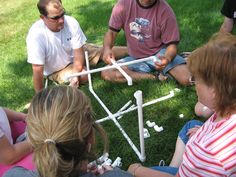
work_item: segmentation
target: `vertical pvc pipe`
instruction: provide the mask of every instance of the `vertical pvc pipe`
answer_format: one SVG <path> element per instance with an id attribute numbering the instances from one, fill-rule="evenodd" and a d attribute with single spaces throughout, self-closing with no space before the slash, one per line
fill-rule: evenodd
<path id="1" fill-rule="evenodd" d="M 136 102 L 138 109 L 138 114 L 139 128 L 139 132 L 140 144 L 140 148 L 141 154 L 140 161 L 144 162 L 146 160 L 145 149 L 144 140 L 143 123 L 143 111 L 142 106 L 143 104 L 142 91 L 139 90 L 134 93 L 134 97 L 136 98 Z"/>

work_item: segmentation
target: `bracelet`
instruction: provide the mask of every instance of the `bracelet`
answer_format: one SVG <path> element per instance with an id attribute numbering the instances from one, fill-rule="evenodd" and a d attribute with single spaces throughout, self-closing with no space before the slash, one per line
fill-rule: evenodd
<path id="1" fill-rule="evenodd" d="M 142 166 L 139 162 L 136 167 L 133 171 L 133 176 L 135 177 L 135 172 L 136 172 L 138 168 Z"/>

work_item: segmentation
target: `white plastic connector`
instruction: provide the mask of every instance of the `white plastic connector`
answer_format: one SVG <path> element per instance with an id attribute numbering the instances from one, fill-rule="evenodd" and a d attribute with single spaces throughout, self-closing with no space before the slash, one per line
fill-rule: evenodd
<path id="1" fill-rule="evenodd" d="M 150 122 L 149 120 L 147 121 L 146 122 L 147 126 L 151 128 L 155 126 L 157 124 L 154 122 Z"/>
<path id="2" fill-rule="evenodd" d="M 182 91 L 178 88 L 173 89 L 177 92 L 178 92 Z"/>
<path id="3" fill-rule="evenodd" d="M 156 132 L 160 132 L 163 131 L 163 127 L 161 126 L 160 128 L 157 124 L 156 126 L 155 124 L 154 129 Z"/>
<path id="4" fill-rule="evenodd" d="M 102 156 L 97 159 L 97 162 L 100 164 L 104 163 L 107 159 L 108 159 L 109 155 L 108 153 L 104 153 Z"/>
<path id="5" fill-rule="evenodd" d="M 149 138 L 150 136 L 150 134 L 146 128 L 143 129 L 144 134 L 144 138 Z"/>
<path id="6" fill-rule="evenodd" d="M 181 119 L 185 118 L 184 117 L 184 114 L 180 114 L 179 117 Z"/>
<path id="7" fill-rule="evenodd" d="M 156 62 L 157 62 L 161 64 L 163 62 L 156 56 L 151 56 L 153 59 L 154 64 Z"/>
<path id="8" fill-rule="evenodd" d="M 103 164 L 102 162 L 102 166 L 107 165 L 105 166 L 110 166 L 112 164 L 112 160 L 108 158 Z"/>
<path id="9" fill-rule="evenodd" d="M 122 165 L 121 158 L 119 157 L 118 156 L 114 162 L 113 162 L 111 166 L 114 168 L 115 167 L 121 167 Z"/>

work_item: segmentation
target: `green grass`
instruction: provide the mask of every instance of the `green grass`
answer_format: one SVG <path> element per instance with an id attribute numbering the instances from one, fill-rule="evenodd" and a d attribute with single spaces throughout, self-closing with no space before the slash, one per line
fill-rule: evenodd
<path id="1" fill-rule="evenodd" d="M 196 117 L 193 112 L 193 108 L 196 102 L 196 96 L 193 88 L 180 86 L 173 81 L 164 83 L 146 80 L 135 84 L 131 88 L 124 84 L 115 84 L 106 82 L 100 79 L 99 73 L 93 76 L 94 89 L 110 110 L 114 113 L 124 105 L 130 98 L 135 103 L 133 93 L 137 90 L 143 90 L 144 103 L 167 94 L 176 87 L 180 88 L 181 92 L 177 94 L 173 99 L 144 108 L 144 119 L 154 121 L 159 125 L 164 126 L 164 131 L 159 134 L 155 133 L 153 129 L 149 129 L 151 138 L 145 140 L 147 159 L 144 164 L 149 166 L 157 164 L 162 159 L 169 163 L 173 154 L 177 133 L 186 121 Z M 22 111 L 25 104 L 29 102 L 34 94 L 32 82 L 32 76 L 31 65 L 27 64 L 27 58 L 25 40 L 28 30 L 34 21 L 40 17 L 36 8 L 37 0 L 21 0 L 17 1 L 13 0 L 0 0 L 0 49 L 1 53 L 0 58 L 0 106 L 7 107 L 15 110 Z M 172 0 L 167 0 L 175 11 L 180 29 L 181 37 L 181 41 L 179 45 L 179 51 L 191 51 L 206 42 L 212 34 L 218 31 L 223 20 L 220 11 L 223 1 L 208 1 L 202 0 L 194 1 L 184 0 L 180 1 Z M 63 0 L 64 6 L 68 13 L 76 18 L 80 24 L 89 41 L 98 44 L 102 44 L 103 36 L 106 31 L 109 18 L 112 8 L 116 1 L 112 0 Z M 111 121 L 107 121 L 102 124 L 107 132 L 110 140 L 110 154 L 112 159 L 118 156 L 122 157 L 123 165 L 123 169 L 127 169 L 128 165 L 139 160 L 119 131 Z M 138 135 L 137 112 L 132 112 L 124 116 L 120 121 L 121 124 L 138 147 Z M 87 85 L 81 87 L 91 99 L 96 119 L 108 116 L 89 92 Z M 121 45 L 125 45 L 125 40 L 122 32 L 118 37 L 117 44 Z M 185 115 L 185 119 L 179 119 L 178 115 L 182 113 Z M 101 150 L 101 144 L 97 145 Z M 103 64 L 98 65 L 103 67 Z"/>

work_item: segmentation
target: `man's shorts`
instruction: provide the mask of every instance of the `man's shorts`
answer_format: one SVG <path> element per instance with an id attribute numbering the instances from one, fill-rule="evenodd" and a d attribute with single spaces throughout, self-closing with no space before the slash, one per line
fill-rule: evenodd
<path id="1" fill-rule="evenodd" d="M 73 63 L 71 63 L 66 66 L 66 67 L 47 76 L 47 78 L 60 84 L 66 83 L 70 82 L 66 79 L 66 76 L 71 75 L 73 72 Z M 98 62 L 100 58 L 102 50 L 102 47 L 100 47 L 96 45 L 89 43 L 88 43 L 83 46 L 84 51 L 88 51 L 88 56 L 90 65 L 96 65 Z"/>
<path id="2" fill-rule="evenodd" d="M 129 69 L 133 71 L 138 72 L 148 73 L 156 71 L 154 62 L 151 60 L 143 62 L 134 64 L 132 64 L 127 66 L 128 68 Z M 186 64 L 186 62 L 182 56 L 176 55 L 176 57 L 166 66 L 162 72 L 162 73 L 164 76 L 167 75 L 167 72 L 177 66 L 177 65 Z M 126 57 L 117 61 L 118 63 L 122 63 L 132 61 L 137 60 L 136 58 L 129 56 L 127 57 Z M 166 49 L 164 48 L 158 52 L 154 55 L 159 55 L 163 56 L 165 53 Z"/>

